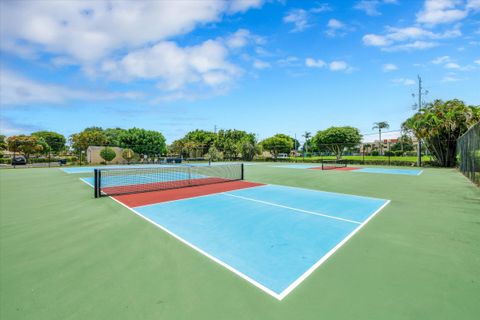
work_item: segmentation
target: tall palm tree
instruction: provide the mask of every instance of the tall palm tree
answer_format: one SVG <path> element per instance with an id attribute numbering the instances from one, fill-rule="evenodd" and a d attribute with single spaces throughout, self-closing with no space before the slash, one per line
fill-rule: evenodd
<path id="1" fill-rule="evenodd" d="M 378 129 L 379 131 L 379 151 L 380 155 L 383 155 L 383 148 L 381 136 L 382 129 L 387 129 L 390 127 L 388 123 L 389 122 L 383 121 L 379 122 L 375 122 L 373 128 L 371 129 Z"/>
<path id="2" fill-rule="evenodd" d="M 305 138 L 305 142 L 304 144 L 305 150 L 308 154 L 308 147 L 309 141 L 311 137 L 311 132 L 306 131 L 302 136 Z"/>

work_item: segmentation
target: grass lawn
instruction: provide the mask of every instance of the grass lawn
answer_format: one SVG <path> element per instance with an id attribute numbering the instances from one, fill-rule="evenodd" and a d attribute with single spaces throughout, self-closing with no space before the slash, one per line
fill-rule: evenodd
<path id="1" fill-rule="evenodd" d="M 93 199 L 93 190 L 78 179 L 83 175 L 74 174 L 68 175 L 57 169 L 0 169 L 0 319 L 278 319 L 475 319 L 480 313 L 480 190 L 454 169 L 426 168 L 421 176 L 409 176 L 330 171 L 274 168 L 267 164 L 246 166 L 246 180 L 388 199 L 391 203 L 282 301 L 278 301 L 224 268 L 186 246 L 109 198 Z"/>

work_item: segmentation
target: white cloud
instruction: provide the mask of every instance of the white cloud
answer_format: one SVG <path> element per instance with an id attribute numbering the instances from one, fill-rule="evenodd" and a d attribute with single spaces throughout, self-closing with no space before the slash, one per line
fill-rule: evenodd
<path id="1" fill-rule="evenodd" d="M 480 65 L 480 59 L 476 60 L 473 62 L 479 65 Z"/>
<path id="2" fill-rule="evenodd" d="M 417 15 L 417 22 L 426 24 L 431 25 L 443 24 L 450 23 L 461 20 L 468 15 L 468 11 L 461 9 L 457 6 L 462 3 L 456 0 L 426 0 L 423 8 Z"/>
<path id="3" fill-rule="evenodd" d="M 474 10 L 480 10 L 480 0 L 467 0 L 467 9 Z"/>
<path id="4" fill-rule="evenodd" d="M 320 13 L 325 12 L 332 11 L 332 9 L 328 3 L 322 3 L 318 5 L 318 6 L 311 9 L 310 8 L 310 12 L 315 13 Z"/>
<path id="5" fill-rule="evenodd" d="M 462 79 L 457 77 L 454 75 L 447 75 L 442 78 L 442 82 L 457 82 L 462 80 Z"/>
<path id="6" fill-rule="evenodd" d="M 40 52 L 45 52 L 70 58 L 82 65 L 92 65 L 109 56 L 115 51 L 140 47 L 190 32 L 198 25 L 219 21 L 224 13 L 241 12 L 253 7 L 258 7 L 264 2 L 259 0 L 241 0 L 227 2 L 222 0 L 200 1 L 87 1 L 72 0 L 67 1 L 43 0 L 45 1 L 1 1 L 0 6 L 3 15 L 0 21 L 0 35 L 2 39 L 2 48 L 6 49 L 3 43 L 7 43 L 10 49 Z"/>
<path id="7" fill-rule="evenodd" d="M 394 78 L 396 79 L 391 79 L 391 82 L 395 84 L 401 85 L 410 86 L 415 84 L 415 81 L 413 79 L 405 78 Z"/>
<path id="8" fill-rule="evenodd" d="M 461 36 L 461 33 L 458 27 L 446 31 L 442 33 L 436 33 L 420 27 L 407 27 L 403 28 L 391 27 L 386 27 L 386 32 L 384 35 L 368 34 L 363 36 L 363 43 L 368 46 L 373 46 L 382 47 L 382 50 L 386 51 L 417 50 L 427 49 L 438 45 L 438 43 L 430 40 L 439 40 Z"/>
<path id="9" fill-rule="evenodd" d="M 226 44 L 229 48 L 241 48 L 247 45 L 249 36 L 250 36 L 250 32 L 248 30 L 244 29 L 239 29 L 227 39 Z"/>
<path id="10" fill-rule="evenodd" d="M 282 67 L 297 67 L 301 65 L 301 62 L 299 58 L 294 56 L 290 56 L 285 58 L 277 60 L 277 64 Z"/>
<path id="11" fill-rule="evenodd" d="M 327 27 L 334 29 L 340 29 L 345 27 L 345 25 L 340 21 L 336 19 L 330 19 L 328 22 Z"/>
<path id="12" fill-rule="evenodd" d="M 180 90 L 184 87 L 192 84 L 205 85 L 214 89 L 227 86 L 242 73 L 240 69 L 227 61 L 228 51 L 222 42 L 217 40 L 208 40 L 199 45 L 188 47 L 179 47 L 176 43 L 169 41 L 160 42 L 152 47 L 133 51 L 118 60 L 104 61 L 102 70 L 111 77 L 119 80 L 152 79 L 159 82 L 158 86 L 163 90 L 169 91 Z"/>
<path id="13" fill-rule="evenodd" d="M 322 68 L 326 66 L 326 64 L 323 60 L 317 59 L 319 60 L 316 60 L 312 58 L 307 58 L 305 61 L 305 65 L 308 67 L 318 68 Z"/>
<path id="14" fill-rule="evenodd" d="M 452 59 L 451 60 L 450 56 L 440 56 L 442 57 L 438 57 L 431 61 L 434 64 L 443 64 L 451 61 Z"/>
<path id="15" fill-rule="evenodd" d="M 305 61 L 305 66 L 309 67 L 310 68 L 327 68 L 331 71 L 344 71 L 349 72 L 354 70 L 354 68 L 350 67 L 345 61 L 339 60 L 332 61 L 328 63 L 320 59 L 316 59 L 308 57 Z"/>
<path id="16" fill-rule="evenodd" d="M 475 66 L 469 65 L 462 66 L 449 56 L 440 56 L 442 57 L 438 57 L 431 61 L 434 64 L 439 65 L 443 65 L 444 68 L 449 69 L 460 71 L 470 71 L 475 69 Z"/>
<path id="17" fill-rule="evenodd" d="M 398 4 L 397 0 L 382 0 L 384 1 L 376 0 L 361 0 L 355 4 L 354 9 L 360 10 L 363 11 L 368 15 L 373 16 L 377 16 L 381 15 L 381 13 L 378 8 L 382 5 L 385 4 Z"/>
<path id="18" fill-rule="evenodd" d="M 329 65 L 329 67 L 331 71 L 340 71 L 347 70 L 348 66 L 348 64 L 344 61 L 332 61 Z"/>
<path id="19" fill-rule="evenodd" d="M 299 9 L 293 9 L 289 11 L 283 18 L 283 22 L 293 24 L 293 28 L 290 32 L 300 32 L 305 30 L 313 25 L 310 21 L 311 17 L 315 14 L 330 11 L 332 10 L 328 4 L 321 4 L 309 10 Z"/>
<path id="20" fill-rule="evenodd" d="M 263 5 L 264 1 L 265 0 L 231 0 L 229 4 L 229 6 L 228 11 L 232 13 L 240 12 L 244 12 L 250 9 L 251 8 L 259 8 Z"/>
<path id="21" fill-rule="evenodd" d="M 256 59 L 253 64 L 254 68 L 259 69 L 263 69 L 270 68 L 271 66 L 271 64 L 265 61 L 260 60 Z"/>
<path id="22" fill-rule="evenodd" d="M 44 129 L 44 128 L 40 127 L 40 126 L 29 123 L 30 124 L 20 123 L 18 122 L 5 117 L 0 117 L 0 134 L 2 134 L 8 136 L 22 134 L 30 134 L 30 133 Z"/>
<path id="23" fill-rule="evenodd" d="M 438 46 L 438 43 L 429 41 L 415 41 L 413 42 L 392 46 L 385 48 L 381 50 L 392 52 L 399 51 L 408 51 L 419 50 L 423 50 L 431 48 Z"/>
<path id="24" fill-rule="evenodd" d="M 295 32 L 300 32 L 311 26 L 310 25 L 308 19 L 308 13 L 306 10 L 302 9 L 294 9 L 289 12 L 282 20 L 286 23 L 290 23 L 294 25 L 294 28 L 290 31 Z"/>
<path id="25" fill-rule="evenodd" d="M 344 36 L 349 28 L 342 22 L 336 19 L 330 19 L 327 24 L 327 29 L 325 32 L 328 36 L 333 37 L 340 36 Z"/>
<path id="26" fill-rule="evenodd" d="M 382 67 L 383 72 L 389 72 L 393 71 L 398 70 L 398 67 L 394 64 L 388 63 L 390 64 L 384 64 Z"/>
<path id="27" fill-rule="evenodd" d="M 444 67 L 448 69 L 459 69 L 461 68 L 459 64 L 453 62 L 449 62 L 445 64 Z"/>
<path id="28" fill-rule="evenodd" d="M 199 85 L 204 89 L 222 90 L 241 73 L 240 69 L 227 59 L 230 50 L 239 50 L 250 44 L 261 45 L 265 40 L 245 29 L 241 29 L 227 37 L 209 40 L 196 46 L 182 47 L 168 39 L 191 32 L 196 26 L 219 21 L 226 14 L 232 14 L 259 7 L 263 4 L 264 0 L 249 0 L 225 1 L 221 0 L 199 1 L 194 0 L 176 1 L 82 1 L 77 0 L 65 1 L 46 0 L 42 1 L 0 1 L 2 15 L 0 26 L 1 49 L 34 58 L 37 54 L 46 54 L 50 57 L 51 65 L 57 67 L 78 65 L 87 76 L 94 77 L 106 75 L 111 79 L 122 81 L 134 79 L 144 79 L 156 81 L 160 90 L 180 90 L 182 86 Z M 163 48 L 166 52 L 159 52 Z"/>
<path id="29" fill-rule="evenodd" d="M 133 92 L 100 92 L 70 89 L 60 85 L 52 84 L 48 84 L 29 79 L 23 76 L 8 70 L 3 70 L 0 74 L 0 100 L 2 106 L 25 105 L 34 103 L 61 104 L 73 100 L 108 100 L 122 98 L 132 99 L 141 97 L 141 94 Z"/>
<path id="30" fill-rule="evenodd" d="M 364 44 L 368 46 L 379 46 L 381 47 L 389 45 L 391 42 L 387 37 L 379 35 L 371 34 L 366 34 L 368 35 L 364 35 L 362 39 Z"/>

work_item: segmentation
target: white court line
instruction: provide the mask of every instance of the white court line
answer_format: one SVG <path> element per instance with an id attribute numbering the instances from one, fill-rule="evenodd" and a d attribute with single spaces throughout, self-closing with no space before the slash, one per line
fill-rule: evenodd
<path id="1" fill-rule="evenodd" d="M 279 294 L 251 278 L 228 264 L 204 251 L 161 225 L 137 212 L 136 210 L 126 205 L 113 197 L 108 197 L 134 213 L 143 219 L 151 223 L 176 239 L 212 260 L 250 283 L 278 300 L 282 300 L 308 277 L 312 273 L 342 246 L 367 223 L 387 205 L 391 202 L 387 199 L 386 202 L 369 217 L 326 254 L 304 273 Z M 90 185 L 87 181 L 81 180 L 89 185 Z"/>
<path id="2" fill-rule="evenodd" d="M 250 201 L 264 204 L 291 210 L 309 214 L 323 217 L 342 221 L 357 224 L 361 224 L 361 222 L 353 220 L 346 219 L 329 215 L 320 213 L 318 212 L 310 211 L 297 208 L 290 207 L 274 203 L 255 199 L 236 195 L 229 193 L 221 193 L 221 194 Z"/>
<path id="3" fill-rule="evenodd" d="M 286 185 L 281 185 L 270 183 L 264 183 L 261 185 L 257 187 L 261 187 L 274 186 L 281 187 L 294 189 L 298 189 L 300 190 L 313 192 L 320 193 L 335 195 L 341 195 L 358 198 L 365 199 L 376 200 L 380 200 L 387 201 L 388 199 L 377 198 L 373 197 L 357 195 L 350 194 L 338 192 L 326 191 L 315 189 L 306 188 L 302 187 L 298 187 Z M 253 181 L 255 183 L 259 183 L 261 182 L 257 182 Z"/>
<path id="4" fill-rule="evenodd" d="M 228 264 L 217 258 L 213 256 L 191 243 L 176 234 L 163 226 L 148 218 L 143 215 L 132 208 L 129 207 L 113 197 L 108 197 L 115 201 L 131 211 L 143 219 L 151 223 L 157 227 L 164 231 L 176 239 L 200 253 L 210 259 L 219 264 L 240 277 L 277 299 L 280 300 L 283 298 L 278 294 L 265 286 L 254 280 Z"/>
<path id="5" fill-rule="evenodd" d="M 79 180 L 83 182 L 93 188 L 95 187 L 90 183 L 82 178 L 79 178 Z"/>
<path id="6" fill-rule="evenodd" d="M 326 254 L 311 267 L 303 274 L 298 278 L 279 295 L 280 296 L 279 300 L 281 300 L 297 287 L 301 283 L 312 273 L 323 263 L 341 247 L 352 237 L 365 225 L 386 206 L 391 202 L 388 200 L 368 218 L 355 229 Z"/>

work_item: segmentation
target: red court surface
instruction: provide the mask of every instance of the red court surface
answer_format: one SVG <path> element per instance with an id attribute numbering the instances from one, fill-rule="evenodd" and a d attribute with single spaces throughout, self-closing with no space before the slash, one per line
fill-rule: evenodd
<path id="1" fill-rule="evenodd" d="M 127 193 L 144 192 L 162 190 L 166 190 L 176 188 L 187 187 L 199 185 L 203 185 L 227 182 L 232 181 L 226 179 L 214 177 L 210 177 L 208 178 L 190 179 L 148 183 L 140 184 L 136 184 L 124 185 L 108 187 L 102 187 L 101 192 L 106 195 L 126 194 Z"/>
<path id="2" fill-rule="evenodd" d="M 226 182 L 214 184 L 166 190 L 115 196 L 113 198 L 129 207 L 134 207 L 141 206 L 169 201 L 178 200 L 195 197 L 218 193 L 253 187 L 260 186 L 264 184 L 241 181 L 232 181 L 230 182 Z"/>
<path id="3" fill-rule="evenodd" d="M 327 169 L 328 170 L 345 171 L 351 171 L 360 169 L 362 168 L 356 167 L 339 167 L 341 168 Z M 311 167 L 313 168 L 308 168 L 311 170 L 322 170 L 322 167 Z"/>

